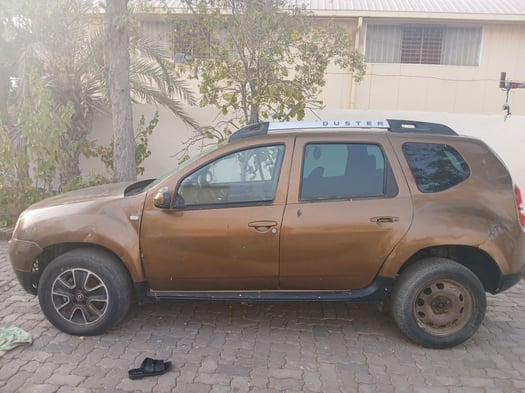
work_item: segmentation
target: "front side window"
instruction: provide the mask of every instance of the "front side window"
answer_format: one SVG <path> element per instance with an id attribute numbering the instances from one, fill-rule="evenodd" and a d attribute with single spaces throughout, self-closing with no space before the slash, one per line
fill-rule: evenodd
<path id="1" fill-rule="evenodd" d="M 279 177 L 284 149 L 283 144 L 273 146 L 263 146 L 235 152 L 219 158 L 197 170 L 182 180 L 178 190 L 178 196 L 183 198 L 185 206 L 222 205 L 273 202 Z"/>
<path id="2" fill-rule="evenodd" d="M 482 29 L 477 26 L 467 26 L 420 24 L 392 25 L 371 24 L 367 26 L 365 56 L 365 62 L 372 63 L 430 64 L 473 66 L 479 65 Z"/>
<path id="3" fill-rule="evenodd" d="M 461 155 L 452 147 L 446 144 L 424 143 L 405 143 L 402 149 L 408 164 L 412 172 L 418 188 L 422 192 L 427 193 L 443 191 L 460 183 L 470 176 L 470 170 L 467 164 Z"/>
<path id="4" fill-rule="evenodd" d="M 328 199 L 342 199 L 383 196 L 389 194 L 388 180 L 390 172 L 381 148 L 375 144 L 349 143 L 313 143 L 305 146 L 303 160 L 301 191 L 301 200 L 306 201 Z M 397 193 L 397 189 L 392 192 Z"/>

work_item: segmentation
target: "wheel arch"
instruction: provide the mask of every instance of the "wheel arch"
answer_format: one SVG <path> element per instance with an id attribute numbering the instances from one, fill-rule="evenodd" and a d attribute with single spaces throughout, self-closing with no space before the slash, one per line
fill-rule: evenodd
<path id="1" fill-rule="evenodd" d="M 129 269 L 122 259 L 112 250 L 99 244 L 76 242 L 70 243 L 60 243 L 51 245 L 45 248 L 35 261 L 33 265 L 32 272 L 35 273 L 35 293 L 39 278 L 47 266 L 55 259 L 59 256 L 76 249 L 90 249 L 102 251 L 114 257 L 115 260 L 122 264 L 126 271 L 131 284 L 134 282 L 134 278 Z"/>
<path id="2" fill-rule="evenodd" d="M 397 272 L 398 276 L 409 267 L 417 263 L 421 260 L 431 257 L 440 257 L 450 259 L 466 267 L 476 275 L 482 284 L 486 292 L 492 293 L 496 293 L 502 276 L 502 273 L 495 260 L 485 251 L 477 247 L 461 245 L 441 245 L 437 246 L 429 246 L 418 251 L 408 258 L 405 263 L 401 266 Z"/>
<path id="3" fill-rule="evenodd" d="M 37 290 L 38 299 L 43 313 L 54 326 L 65 333 L 84 336 L 100 334 L 121 321 L 128 312 L 133 296 L 133 288 L 129 271 L 119 258 L 109 250 L 95 245 L 88 247 L 84 244 L 67 244 L 66 246 L 55 248 L 48 248 L 43 257 L 43 265 Z"/>

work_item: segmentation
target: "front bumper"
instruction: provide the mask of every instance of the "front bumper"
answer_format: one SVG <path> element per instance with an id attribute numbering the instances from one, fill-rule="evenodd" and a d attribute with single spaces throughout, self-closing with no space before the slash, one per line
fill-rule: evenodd
<path id="1" fill-rule="evenodd" d="M 33 267 L 38 257 L 43 251 L 41 247 L 35 242 L 21 240 L 13 238 L 9 243 L 9 255 L 11 263 L 18 280 L 26 292 L 33 294 L 36 294 L 39 275 L 33 271 Z"/>
<path id="2" fill-rule="evenodd" d="M 525 271 L 521 271 L 507 275 L 503 275 L 500 280 L 499 284 L 496 290 L 492 292 L 494 294 L 502 292 L 510 288 L 519 282 L 525 275 Z"/>
<path id="3" fill-rule="evenodd" d="M 31 272 L 34 262 L 42 252 L 43 250 L 37 243 L 30 241 L 21 240 L 14 238 L 9 241 L 9 256 L 14 270 L 24 272 Z"/>
<path id="4" fill-rule="evenodd" d="M 32 272 L 24 272 L 15 270 L 15 274 L 16 274 L 18 280 L 26 292 L 35 295 L 37 294 L 38 276 L 38 275 Z"/>

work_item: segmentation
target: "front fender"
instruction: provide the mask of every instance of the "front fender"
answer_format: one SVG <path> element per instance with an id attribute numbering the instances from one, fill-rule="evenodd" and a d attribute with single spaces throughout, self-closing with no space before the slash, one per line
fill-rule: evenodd
<path id="1" fill-rule="evenodd" d="M 47 249 L 57 245 L 78 244 L 92 245 L 104 248 L 115 254 L 127 268 L 134 281 L 144 281 L 144 276 L 140 256 L 140 247 L 139 236 L 140 222 L 145 194 L 140 194 L 129 197 L 121 197 L 110 200 L 78 203 L 69 205 L 51 206 L 44 209 L 30 209 L 22 214 L 13 234 L 13 239 L 10 243 L 10 257 L 15 270 L 25 272 L 31 271 L 33 263 L 38 256 Z"/>

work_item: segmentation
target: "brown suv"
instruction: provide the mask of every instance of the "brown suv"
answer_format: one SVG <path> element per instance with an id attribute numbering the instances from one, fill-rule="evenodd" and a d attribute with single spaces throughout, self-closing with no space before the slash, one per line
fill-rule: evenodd
<path id="1" fill-rule="evenodd" d="M 31 206 L 20 217 L 10 244 L 10 258 L 19 280 L 27 291 L 38 295 L 41 308 L 51 323 L 69 334 L 90 335 L 102 333 L 125 317 L 134 293 L 140 302 L 149 299 L 184 299 L 266 301 L 386 301 L 397 325 L 410 339 L 424 346 L 439 348 L 455 346 L 472 336 L 481 324 L 486 310 L 486 292 L 498 293 L 519 282 L 525 271 L 525 218 L 521 194 L 502 162 L 482 141 L 458 135 L 445 125 L 401 120 L 365 121 L 330 121 L 258 124 L 236 131 L 227 142 L 177 167 L 172 173 L 154 180 L 103 186 L 60 195 Z"/>

